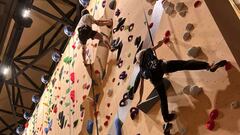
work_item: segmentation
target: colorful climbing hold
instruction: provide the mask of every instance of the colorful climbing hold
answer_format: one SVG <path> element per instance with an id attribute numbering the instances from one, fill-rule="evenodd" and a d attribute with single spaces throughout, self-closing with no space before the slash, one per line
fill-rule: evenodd
<path id="1" fill-rule="evenodd" d="M 70 79 L 73 84 L 75 80 L 75 73 L 73 71 L 70 75 Z"/>
<path id="2" fill-rule="evenodd" d="M 213 120 L 209 120 L 206 124 L 206 128 L 210 130 L 213 130 L 215 126 L 215 122 Z"/>
<path id="3" fill-rule="evenodd" d="M 148 26 L 150 30 L 153 26 L 153 22 L 148 25 Z"/>
<path id="4" fill-rule="evenodd" d="M 203 3 L 201 1 L 197 0 L 194 4 L 195 9 L 196 8 L 198 7 Z"/>
<path id="5" fill-rule="evenodd" d="M 171 34 L 169 30 L 168 29 L 165 33 L 165 37 L 170 37 Z"/>
<path id="6" fill-rule="evenodd" d="M 73 103 L 75 100 L 75 90 L 72 90 L 70 93 L 70 97 Z"/>

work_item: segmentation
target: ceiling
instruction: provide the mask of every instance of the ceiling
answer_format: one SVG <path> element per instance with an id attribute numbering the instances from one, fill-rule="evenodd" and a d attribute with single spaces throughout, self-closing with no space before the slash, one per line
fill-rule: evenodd
<path id="1" fill-rule="evenodd" d="M 0 95 L 0 134 L 14 134 L 16 128 L 19 123 L 24 122 L 23 117 L 23 112 L 27 111 L 29 112 L 33 111 L 34 107 L 31 100 L 32 95 L 41 95 L 44 89 L 44 85 L 41 83 L 40 79 L 43 74 L 47 74 L 51 75 L 54 69 L 56 64 L 52 62 L 51 57 L 53 50 L 57 49 L 60 51 L 64 51 L 68 37 L 63 32 L 63 26 L 69 24 L 74 26 L 74 19 L 76 15 L 76 7 L 77 0 L 73 1 L 65 0 L 34 0 L 31 7 L 30 17 L 33 21 L 30 28 L 25 28 L 21 31 L 22 27 L 18 27 L 19 24 L 17 20 L 12 18 L 15 14 L 14 13 L 18 7 L 19 3 L 14 0 L 0 0 L 0 47 L 0 57 L 2 64 L 9 64 L 12 68 L 12 74 L 10 80 L 4 80 L 0 74 L 0 81 L 3 87 L 2 87 Z M 26 0 L 19 0 L 20 2 L 24 2 Z"/>

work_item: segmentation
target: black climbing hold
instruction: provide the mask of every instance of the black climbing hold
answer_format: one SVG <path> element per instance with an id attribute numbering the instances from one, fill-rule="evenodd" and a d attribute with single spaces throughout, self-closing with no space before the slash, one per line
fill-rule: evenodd
<path id="1" fill-rule="evenodd" d="M 137 36 L 139 37 L 136 37 L 134 44 L 134 45 L 138 47 L 141 42 L 141 36 Z"/>
<path id="2" fill-rule="evenodd" d="M 120 107 L 123 107 L 127 105 L 127 103 L 125 99 L 122 99 L 119 104 Z"/>
<path id="3" fill-rule="evenodd" d="M 78 120 L 76 120 L 73 124 L 75 129 L 76 125 L 77 127 L 78 121 Z"/>
<path id="4" fill-rule="evenodd" d="M 115 31 L 117 32 L 124 24 L 126 20 L 126 18 L 119 18 L 117 26 Z M 124 28 L 125 27 L 121 28 L 124 29 Z"/>
<path id="5" fill-rule="evenodd" d="M 128 93 L 126 93 L 123 95 L 123 99 L 126 100 L 128 99 Z"/>
<path id="6" fill-rule="evenodd" d="M 109 8 L 113 10 L 115 10 L 116 6 L 116 0 L 111 0 L 109 4 Z"/>
<path id="7" fill-rule="evenodd" d="M 138 108 L 134 107 L 133 106 L 130 110 L 130 116 L 132 120 L 134 120 L 138 114 L 139 112 Z"/>
<path id="8" fill-rule="evenodd" d="M 123 31 L 124 30 L 124 26 L 123 24 L 120 28 L 120 31 Z"/>
<path id="9" fill-rule="evenodd" d="M 133 38 L 133 35 L 130 35 L 128 38 L 128 42 L 131 42 Z"/>
<path id="10" fill-rule="evenodd" d="M 116 16 L 118 17 L 120 14 L 121 12 L 118 8 L 115 13 Z"/>
<path id="11" fill-rule="evenodd" d="M 134 23 L 130 24 L 128 28 L 129 32 L 131 32 L 132 31 L 134 27 Z"/>

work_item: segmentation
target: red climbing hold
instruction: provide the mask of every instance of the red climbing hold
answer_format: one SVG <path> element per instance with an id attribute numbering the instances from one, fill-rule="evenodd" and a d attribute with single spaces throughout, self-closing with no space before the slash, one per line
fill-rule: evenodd
<path id="1" fill-rule="evenodd" d="M 218 117 L 219 113 L 217 109 L 215 109 L 211 111 L 209 116 L 210 120 L 214 120 Z"/>
<path id="2" fill-rule="evenodd" d="M 99 111 L 95 111 L 97 112 L 94 112 L 94 116 L 97 117 L 99 113 Z"/>
<path id="3" fill-rule="evenodd" d="M 149 27 L 150 30 L 153 26 L 153 23 L 154 22 L 150 23 L 148 27 Z"/>
<path id="4" fill-rule="evenodd" d="M 83 89 L 89 89 L 90 85 L 90 84 L 85 83 L 83 86 Z"/>
<path id="5" fill-rule="evenodd" d="M 69 124 L 67 124 L 67 127 L 71 127 L 71 125 Z"/>
<path id="6" fill-rule="evenodd" d="M 170 37 L 171 34 L 169 30 L 168 29 L 165 33 L 165 37 Z"/>
<path id="7" fill-rule="evenodd" d="M 24 126 L 26 128 L 28 128 L 28 124 L 29 125 L 27 121 Z"/>
<path id="8" fill-rule="evenodd" d="M 202 2 L 198 0 L 194 3 L 194 7 L 196 8 L 200 6 Z"/>
<path id="9" fill-rule="evenodd" d="M 209 120 L 206 124 L 206 128 L 210 130 L 213 130 L 215 126 L 215 122 L 213 120 Z"/>
<path id="10" fill-rule="evenodd" d="M 73 103 L 75 100 L 75 90 L 72 90 L 70 93 L 70 97 Z"/>
<path id="11" fill-rule="evenodd" d="M 104 124 L 104 126 L 108 126 L 108 121 L 105 121 Z"/>
<path id="12" fill-rule="evenodd" d="M 169 37 L 164 37 L 163 42 L 166 44 L 170 42 L 170 41 Z"/>
<path id="13" fill-rule="evenodd" d="M 73 71 L 70 75 L 70 79 L 72 82 L 73 84 L 75 80 L 75 73 Z"/>
<path id="14" fill-rule="evenodd" d="M 75 42 L 72 46 L 73 49 L 77 48 L 76 47 Z"/>
<path id="15" fill-rule="evenodd" d="M 107 103 L 107 107 L 110 107 L 110 103 Z"/>
<path id="16" fill-rule="evenodd" d="M 95 74 L 100 74 L 99 70 L 95 70 Z"/>
<path id="17" fill-rule="evenodd" d="M 106 115 L 106 119 L 109 120 L 110 120 L 110 116 Z"/>
<path id="18" fill-rule="evenodd" d="M 225 66 L 225 70 L 227 71 L 231 69 L 233 67 L 231 63 L 230 64 L 229 60 Z"/>
<path id="19" fill-rule="evenodd" d="M 53 112 L 56 113 L 57 113 L 57 107 L 56 105 L 53 109 Z"/>
<path id="20" fill-rule="evenodd" d="M 115 78 L 114 79 L 113 77 L 112 82 L 115 82 Z"/>
<path id="21" fill-rule="evenodd" d="M 85 95 L 81 98 L 83 98 L 83 100 L 85 100 L 87 96 Z"/>

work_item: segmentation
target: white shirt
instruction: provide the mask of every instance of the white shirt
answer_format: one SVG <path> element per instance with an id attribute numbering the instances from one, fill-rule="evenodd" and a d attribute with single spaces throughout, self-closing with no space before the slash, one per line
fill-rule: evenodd
<path id="1" fill-rule="evenodd" d="M 94 20 L 93 16 L 89 14 L 85 14 L 87 15 L 82 16 L 78 24 L 79 28 L 80 27 L 84 25 L 87 25 L 92 28 L 92 23 L 93 25 Z"/>

